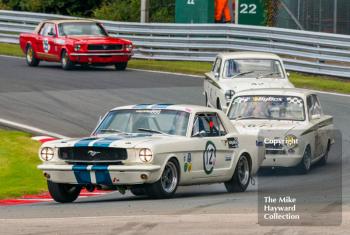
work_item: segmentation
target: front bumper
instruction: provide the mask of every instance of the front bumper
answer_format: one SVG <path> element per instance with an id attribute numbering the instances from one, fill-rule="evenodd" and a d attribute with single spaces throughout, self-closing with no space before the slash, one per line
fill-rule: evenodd
<path id="1" fill-rule="evenodd" d="M 284 154 L 279 155 L 275 154 L 277 155 L 266 155 L 261 167 L 294 167 L 298 165 L 301 161 L 302 160 L 302 156 L 297 154 Z"/>
<path id="2" fill-rule="evenodd" d="M 132 52 L 121 52 L 107 53 L 103 52 L 93 53 L 84 53 L 74 52 L 70 54 L 70 60 L 77 63 L 99 64 L 113 64 L 121 62 L 126 62 L 130 59 L 133 54 Z"/>
<path id="3" fill-rule="evenodd" d="M 161 167 L 156 165 L 65 165 L 43 164 L 37 167 L 44 172 L 50 181 L 57 183 L 80 184 L 109 185 L 107 186 L 116 185 L 131 185 L 149 183 L 157 181 L 161 174 Z"/>

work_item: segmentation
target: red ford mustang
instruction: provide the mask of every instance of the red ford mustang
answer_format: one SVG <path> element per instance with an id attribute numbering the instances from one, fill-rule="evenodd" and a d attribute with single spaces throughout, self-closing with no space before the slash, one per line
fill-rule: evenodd
<path id="1" fill-rule="evenodd" d="M 125 70 L 128 62 L 133 54 L 133 44 L 127 40 L 109 36 L 107 32 L 102 25 L 98 22 L 90 20 L 53 20 L 40 23 L 33 33 L 24 33 L 20 34 L 20 44 L 21 48 L 26 55 L 26 61 L 29 66 L 38 66 L 41 60 L 53 62 L 61 62 L 62 68 L 66 70 L 72 69 L 75 64 L 88 65 L 115 65 L 116 70 Z"/>

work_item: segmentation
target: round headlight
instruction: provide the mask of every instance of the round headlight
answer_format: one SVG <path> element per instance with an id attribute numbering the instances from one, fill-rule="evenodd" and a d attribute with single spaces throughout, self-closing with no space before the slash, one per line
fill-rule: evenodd
<path id="1" fill-rule="evenodd" d="M 54 149 L 49 147 L 46 147 L 42 148 L 42 149 L 40 153 L 40 156 L 43 161 L 49 161 L 53 159 L 54 155 Z"/>
<path id="2" fill-rule="evenodd" d="M 133 45 L 131 44 L 127 44 L 126 46 L 125 44 L 125 48 L 127 51 L 131 51 L 133 49 Z"/>
<path id="3" fill-rule="evenodd" d="M 79 51 L 81 49 L 81 45 L 80 44 L 76 44 L 74 47 L 75 52 L 76 51 Z"/>
<path id="4" fill-rule="evenodd" d="M 227 101 L 230 101 L 235 94 L 236 93 L 232 90 L 227 90 L 225 93 L 225 97 Z"/>
<path id="5" fill-rule="evenodd" d="M 149 149 L 141 149 L 139 153 L 139 157 L 142 162 L 147 162 L 147 163 L 152 161 L 153 159 L 153 154 L 151 150 Z"/>
<path id="6" fill-rule="evenodd" d="M 284 140 L 284 144 L 287 148 L 291 149 L 296 147 L 298 144 L 298 140 L 296 136 L 292 135 L 288 135 L 286 136 L 285 136 Z"/>

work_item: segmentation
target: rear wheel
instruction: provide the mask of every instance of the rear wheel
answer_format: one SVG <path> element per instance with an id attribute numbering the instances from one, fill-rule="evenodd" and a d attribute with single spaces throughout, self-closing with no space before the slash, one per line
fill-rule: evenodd
<path id="1" fill-rule="evenodd" d="M 57 202 L 63 203 L 67 203 L 75 201 L 78 197 L 80 193 L 81 189 L 81 186 L 77 185 L 65 184 L 56 183 L 49 181 L 47 181 L 48 187 L 49 192 L 53 199 Z"/>
<path id="2" fill-rule="evenodd" d="M 167 163 L 162 174 L 160 179 L 156 182 L 147 186 L 146 186 L 145 190 L 147 195 L 153 198 L 168 198 L 172 197 L 175 193 L 176 192 L 179 181 L 179 169 L 177 161 L 174 159 L 170 159 Z"/>
<path id="3" fill-rule="evenodd" d="M 64 70 L 70 70 L 74 67 L 74 63 L 69 59 L 68 53 L 64 50 L 62 53 L 61 58 L 61 65 Z"/>
<path id="4" fill-rule="evenodd" d="M 121 63 L 116 63 L 115 65 L 115 69 L 118 71 L 123 71 L 127 68 L 128 62 L 119 62 Z"/>
<path id="5" fill-rule="evenodd" d="M 244 192 L 247 188 L 249 184 L 251 177 L 251 169 L 249 161 L 247 156 L 245 155 L 241 155 L 237 163 L 237 165 L 233 176 L 229 181 L 225 182 L 225 186 L 228 192 L 232 193 L 233 192 Z"/>
<path id="6" fill-rule="evenodd" d="M 34 67 L 38 66 L 40 62 L 40 60 L 35 57 L 35 54 L 33 49 L 32 46 L 28 45 L 26 49 L 26 61 L 29 66 Z"/>
<path id="7" fill-rule="evenodd" d="M 304 152 L 303 157 L 301 161 L 297 167 L 297 171 L 301 174 L 306 174 L 310 171 L 311 165 L 311 150 L 309 146 L 308 145 Z"/>

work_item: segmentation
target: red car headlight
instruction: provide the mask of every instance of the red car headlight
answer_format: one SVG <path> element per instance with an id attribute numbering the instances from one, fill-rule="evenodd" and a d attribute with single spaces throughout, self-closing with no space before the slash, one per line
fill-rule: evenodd
<path id="1" fill-rule="evenodd" d="M 125 50 L 130 51 L 133 49 L 133 45 L 132 44 L 128 44 L 126 45 L 125 46 Z"/>

